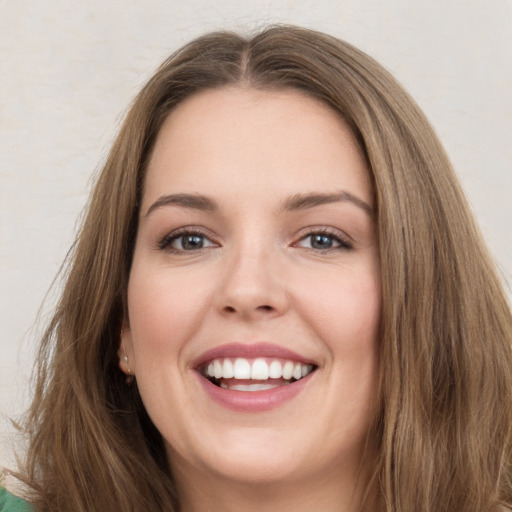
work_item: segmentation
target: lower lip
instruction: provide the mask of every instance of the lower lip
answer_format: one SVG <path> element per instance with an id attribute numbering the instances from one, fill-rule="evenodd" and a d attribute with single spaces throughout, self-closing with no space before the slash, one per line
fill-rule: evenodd
<path id="1" fill-rule="evenodd" d="M 243 412 L 258 412 L 267 411 L 278 407 L 293 399 L 301 392 L 311 379 L 313 372 L 301 379 L 290 384 L 279 386 L 271 389 L 259 391 L 239 391 L 221 388 L 208 380 L 198 373 L 198 377 L 203 388 L 212 400 L 220 405 L 232 410 Z"/>

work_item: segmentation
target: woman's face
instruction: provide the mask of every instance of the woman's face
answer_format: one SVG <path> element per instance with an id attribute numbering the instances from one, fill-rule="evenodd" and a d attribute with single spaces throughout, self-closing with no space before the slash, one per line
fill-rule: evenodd
<path id="1" fill-rule="evenodd" d="M 262 482 L 337 477 L 357 466 L 375 406 L 378 368 L 378 329 L 381 304 L 379 260 L 373 213 L 372 190 L 364 159 L 345 123 L 329 107 L 297 91 L 262 91 L 235 87 L 204 91 L 181 103 L 169 116 L 159 133 L 147 172 L 128 290 L 128 314 L 119 354 L 127 356 L 147 412 L 164 439 L 174 475 L 211 475 L 224 480 Z"/>

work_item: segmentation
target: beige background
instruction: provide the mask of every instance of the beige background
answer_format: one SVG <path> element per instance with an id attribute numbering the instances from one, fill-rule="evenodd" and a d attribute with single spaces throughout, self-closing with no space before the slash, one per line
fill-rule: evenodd
<path id="1" fill-rule="evenodd" d="M 81 0 L 0 0 L 0 387 L 0 464 L 12 464 L 13 429 L 7 418 L 16 418 L 26 405 L 29 394 L 28 382 L 36 340 L 50 307 L 46 305 L 35 328 L 37 311 L 72 241 L 78 215 L 85 204 L 93 172 L 101 165 L 128 103 L 158 63 L 173 50 L 196 35 L 219 28 L 248 30 L 273 22 L 296 23 L 323 30 L 360 46 L 392 71 L 419 102 L 437 129 L 459 174 L 481 226 L 505 278 L 511 283 L 512 279 L 512 0 L 388 0 L 265 0 Z"/>

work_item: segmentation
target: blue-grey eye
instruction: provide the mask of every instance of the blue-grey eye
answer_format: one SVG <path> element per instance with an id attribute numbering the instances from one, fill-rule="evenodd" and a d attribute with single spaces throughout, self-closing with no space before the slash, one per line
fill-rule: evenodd
<path id="1" fill-rule="evenodd" d="M 337 243 L 333 236 L 322 234 L 313 234 L 309 236 L 311 248 L 315 249 L 324 250 L 333 248 L 336 244 L 339 245 L 339 242 Z"/>
<path id="2" fill-rule="evenodd" d="M 335 249 L 348 250 L 352 249 L 352 245 L 336 235 L 327 233 L 318 232 L 309 234 L 303 237 L 296 245 L 300 247 L 322 251 L 337 250 Z"/>
<path id="3" fill-rule="evenodd" d="M 158 243 L 158 249 L 171 252 L 175 253 L 197 251 L 206 248 L 219 246 L 207 236 L 201 232 L 192 231 L 184 229 L 185 230 L 178 230 L 167 235 Z"/>
<path id="4" fill-rule="evenodd" d="M 207 245 L 207 239 L 203 235 L 193 234 L 187 234 L 177 237 L 171 244 L 173 248 L 183 250 L 189 251 L 201 249 Z"/>
<path id="5" fill-rule="evenodd" d="M 209 247 L 215 247 L 218 245 L 203 234 L 187 231 L 182 231 L 175 233 L 171 233 L 163 238 L 158 244 L 158 248 L 164 251 L 166 250 L 174 253 L 200 251 L 199 250 Z"/>

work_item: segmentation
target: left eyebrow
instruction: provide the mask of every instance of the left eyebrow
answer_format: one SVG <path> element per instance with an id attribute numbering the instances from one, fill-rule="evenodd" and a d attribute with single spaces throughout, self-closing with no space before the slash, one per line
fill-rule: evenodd
<path id="1" fill-rule="evenodd" d="M 373 218 L 375 215 L 375 209 L 362 200 L 350 193 L 345 191 L 341 191 L 336 193 L 318 193 L 296 194 L 285 200 L 282 206 L 282 211 L 294 211 L 307 209 L 326 204 L 341 202 L 350 202 L 364 211 Z"/>

